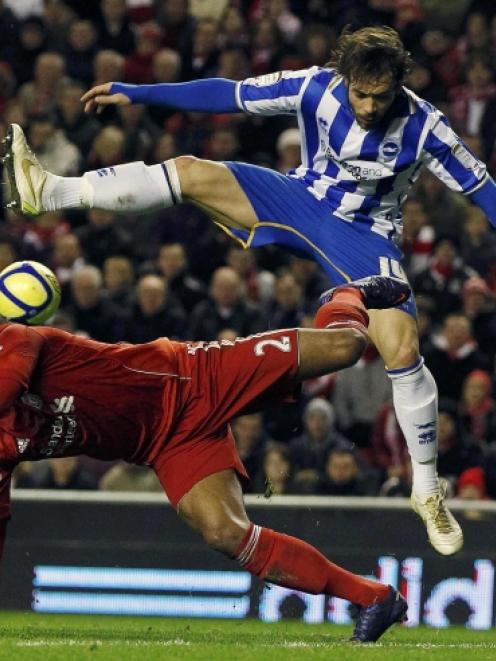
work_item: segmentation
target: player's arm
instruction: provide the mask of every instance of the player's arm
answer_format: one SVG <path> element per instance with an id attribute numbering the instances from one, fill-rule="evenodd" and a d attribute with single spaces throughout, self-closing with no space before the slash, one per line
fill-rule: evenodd
<path id="1" fill-rule="evenodd" d="M 85 105 L 85 111 L 90 112 L 96 109 L 97 114 L 101 112 L 106 105 L 128 105 L 132 103 L 151 105 L 163 105 L 187 111 L 219 113 L 229 113 L 240 112 L 236 99 L 236 81 L 220 78 L 212 78 L 180 83 L 169 83 L 145 85 L 134 85 L 116 82 L 96 86 L 84 94 L 81 100 Z"/>
<path id="2" fill-rule="evenodd" d="M 492 224 L 496 227 L 496 183 L 488 173 L 485 164 L 476 157 L 450 127 L 445 117 L 439 112 L 438 120 L 427 134 L 423 150 L 423 159 L 428 168 L 451 189 L 463 193 L 483 210 Z"/>
<path id="3" fill-rule="evenodd" d="M 12 324 L 5 327 L 0 334 L 0 415 L 8 411 L 20 395 L 28 389 L 30 378 L 38 359 L 39 354 L 44 342 L 43 336 L 26 326 Z"/>
<path id="4" fill-rule="evenodd" d="M 305 79 L 314 70 L 302 70 L 273 73 L 240 81 L 218 78 L 204 79 L 181 83 L 169 83 L 146 85 L 132 85 L 118 82 L 108 83 L 94 87 L 84 94 L 81 100 L 85 105 L 85 111 L 90 112 L 96 109 L 97 114 L 107 105 L 128 105 L 132 103 L 139 103 L 149 105 L 163 105 L 187 111 L 222 113 L 246 112 L 256 114 L 267 114 L 292 113 L 296 111 Z"/>

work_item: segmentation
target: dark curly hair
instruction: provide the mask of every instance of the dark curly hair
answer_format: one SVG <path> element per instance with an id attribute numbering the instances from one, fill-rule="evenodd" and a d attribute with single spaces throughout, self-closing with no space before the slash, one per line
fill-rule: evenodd
<path id="1" fill-rule="evenodd" d="M 387 26 L 373 26 L 365 27 L 353 32 L 348 25 L 338 39 L 336 47 L 331 53 L 331 60 L 325 65 L 334 68 L 344 77 L 348 80 L 361 81 L 365 80 L 374 82 L 391 75 L 397 86 L 402 84 L 412 65 L 410 54 L 405 48 L 397 31 Z"/>

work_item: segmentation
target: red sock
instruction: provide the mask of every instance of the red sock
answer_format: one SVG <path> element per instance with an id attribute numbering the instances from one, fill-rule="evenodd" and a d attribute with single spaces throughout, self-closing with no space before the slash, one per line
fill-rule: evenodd
<path id="1" fill-rule="evenodd" d="M 314 547 L 299 539 L 251 524 L 236 554 L 236 558 L 243 567 L 263 580 L 283 586 L 313 594 L 325 594 L 342 598 L 365 607 L 383 601 L 390 595 L 388 586 L 358 576 L 336 565 L 328 560 Z"/>
<path id="2" fill-rule="evenodd" d="M 316 314 L 315 323 L 315 328 L 327 328 L 354 327 L 366 334 L 366 328 L 368 327 L 369 319 L 363 300 L 362 294 L 359 290 L 352 288 L 345 288 L 337 290 L 330 302 L 326 303 L 320 307 Z"/>

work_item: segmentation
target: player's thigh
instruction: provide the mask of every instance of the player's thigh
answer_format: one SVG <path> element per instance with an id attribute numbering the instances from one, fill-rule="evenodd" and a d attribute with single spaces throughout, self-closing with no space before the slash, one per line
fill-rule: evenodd
<path id="1" fill-rule="evenodd" d="M 370 323 L 368 328 L 370 337 L 383 359 L 388 369 L 400 369 L 408 367 L 415 363 L 419 356 L 419 350 L 418 329 L 416 319 L 411 314 L 399 309 L 389 309 L 385 310 L 369 310 Z"/>
<path id="2" fill-rule="evenodd" d="M 228 553 L 233 553 L 239 546 L 249 526 L 249 520 L 245 509 L 240 482 L 235 471 L 231 469 L 221 471 L 208 476 L 195 484 L 181 499 L 178 504 L 178 513 L 193 529 L 202 534 L 205 539 L 210 545 Z"/>
<path id="3" fill-rule="evenodd" d="M 221 222 L 231 227 L 250 228 L 259 220 L 248 197 L 232 172 L 224 163 L 200 159 L 190 156 L 182 156 L 175 159 L 176 166 L 183 196 L 204 210 L 213 220 Z"/>
<path id="4" fill-rule="evenodd" d="M 367 340 L 364 334 L 357 330 L 351 328 L 325 329 L 320 330 L 312 329 L 299 329 L 298 338 L 300 361 L 298 376 L 302 380 L 321 376 L 353 365 L 360 357 L 367 345 Z"/>

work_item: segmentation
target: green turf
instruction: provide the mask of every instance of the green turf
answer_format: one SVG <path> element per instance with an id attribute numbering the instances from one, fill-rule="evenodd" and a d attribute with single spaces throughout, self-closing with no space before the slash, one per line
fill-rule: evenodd
<path id="1" fill-rule="evenodd" d="M 423 628 L 409 629 L 397 626 L 385 635 L 381 642 L 374 645 L 354 645 L 347 642 L 352 628 L 332 625 L 309 625 L 298 622 L 267 624 L 257 621 L 235 621 L 55 615 L 39 615 L 32 613 L 0 613 L 1 626 L 0 659 L 59 661 L 99 660 L 106 661 L 142 661 L 168 659 L 222 661 L 268 660 L 335 659 L 339 661 L 383 660 L 389 659 L 397 661 L 427 659 L 454 661 L 494 661 L 496 657 L 496 630 L 477 632 L 459 628 L 439 630 Z"/>

